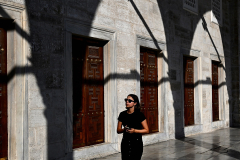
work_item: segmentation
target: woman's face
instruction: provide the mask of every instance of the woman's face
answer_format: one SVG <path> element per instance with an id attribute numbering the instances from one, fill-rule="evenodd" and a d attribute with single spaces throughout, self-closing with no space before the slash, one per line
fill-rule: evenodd
<path id="1" fill-rule="evenodd" d="M 131 104 L 129 101 L 124 102 L 126 103 L 126 108 L 130 108 L 136 105 L 138 103 L 134 102 L 133 103 L 134 99 L 130 96 L 127 97 L 128 100 L 132 100 Z"/>

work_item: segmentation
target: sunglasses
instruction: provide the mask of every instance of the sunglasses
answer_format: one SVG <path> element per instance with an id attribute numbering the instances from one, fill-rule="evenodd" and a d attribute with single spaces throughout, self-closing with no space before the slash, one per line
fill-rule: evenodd
<path id="1" fill-rule="evenodd" d="M 125 98 L 126 99 L 124 99 L 126 103 L 128 100 L 129 103 L 134 102 L 133 100 Z"/>

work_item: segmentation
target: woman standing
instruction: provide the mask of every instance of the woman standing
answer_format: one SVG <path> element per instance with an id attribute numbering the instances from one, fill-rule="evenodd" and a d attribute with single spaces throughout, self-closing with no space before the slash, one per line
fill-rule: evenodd
<path id="1" fill-rule="evenodd" d="M 118 134 L 123 133 L 123 137 L 121 145 L 121 148 L 122 160 L 140 160 L 143 152 L 143 148 L 142 135 L 144 133 L 149 133 L 149 131 L 145 116 L 144 115 L 140 110 L 140 105 L 139 100 L 137 96 L 133 94 L 129 94 L 125 99 L 126 105 L 126 110 L 120 113 L 119 117 L 118 118 L 118 123 L 117 132 Z M 124 128 L 121 127 L 123 126 Z"/>

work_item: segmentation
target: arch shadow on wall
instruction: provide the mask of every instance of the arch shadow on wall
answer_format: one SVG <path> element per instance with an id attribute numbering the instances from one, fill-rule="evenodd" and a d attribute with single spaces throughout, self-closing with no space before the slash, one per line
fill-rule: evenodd
<path id="1" fill-rule="evenodd" d="M 52 116 L 55 111 L 47 95 L 52 95 L 56 91 L 64 90 L 63 83 L 63 77 L 61 64 L 54 66 L 51 63 L 58 58 L 61 60 L 64 52 L 63 41 L 57 41 L 58 38 L 64 39 L 64 16 L 72 16 L 81 21 L 85 21 L 90 27 L 94 20 L 95 14 L 102 1 L 98 0 L 85 1 L 75 3 L 75 1 L 68 0 L 70 2 L 60 1 L 55 2 L 51 1 L 25 1 L 26 10 L 29 20 L 29 32 L 24 31 L 21 27 L 16 24 L 14 29 L 16 30 L 19 35 L 29 43 L 31 51 L 31 57 L 28 57 L 29 62 L 27 66 L 16 66 L 8 73 L 8 83 L 16 76 L 21 75 L 33 75 L 36 77 L 37 83 L 41 93 L 42 100 L 45 105 L 44 115 L 46 119 L 47 125 L 46 138 L 47 136 L 47 159 L 53 159 L 60 158 L 65 156 L 68 159 L 73 159 L 73 155 L 71 153 L 66 156 L 64 151 L 60 154 L 57 154 L 64 149 L 59 144 L 57 139 L 52 136 L 61 137 L 65 137 L 59 132 L 66 127 L 61 127 L 57 130 L 52 121 L 55 121 Z M 168 58 L 164 56 L 162 57 L 165 62 L 171 69 L 172 64 L 170 59 L 172 54 L 171 49 L 171 41 L 178 37 L 169 30 L 176 25 L 180 25 L 178 20 L 180 16 L 172 10 L 182 4 L 182 1 L 178 2 L 157 0 L 157 2 L 162 17 L 166 38 Z M 201 4 L 199 5 L 200 11 L 198 16 L 189 14 L 185 10 L 180 13 L 186 15 L 192 20 L 192 34 L 190 35 L 188 40 L 189 44 L 185 44 L 185 48 L 191 48 L 194 33 L 198 22 L 203 21 L 203 26 L 212 42 L 218 57 L 219 54 L 210 33 L 207 28 L 203 15 L 212 9 L 210 7 L 201 8 Z M 133 7 L 151 37 L 155 43 L 156 47 L 160 50 L 162 49 L 157 45 L 157 41 L 149 26 L 143 17 L 133 0 L 128 1 Z M 119 74 L 109 75 L 107 80 L 111 80 L 111 78 L 127 80 L 134 79 L 139 80 L 139 72 L 133 71 L 131 73 L 124 75 Z M 166 82 L 170 83 L 171 88 L 174 87 L 170 77 L 164 77 L 157 83 L 160 85 Z M 1 16 L 10 19 L 14 19 L 3 9 L 0 5 L 0 10 Z M 179 131 L 177 127 L 175 126 L 176 137 L 184 135 L 182 130 Z M 211 81 L 200 81 L 195 84 L 196 85 L 202 84 L 211 85 Z M 221 86 L 227 85 L 229 80 L 228 72 L 226 72 L 227 77 L 226 81 Z M 53 48 L 48 48 L 44 46 L 49 42 Z M 220 27 L 222 39 L 224 39 L 223 29 Z M 27 158 L 29 153 L 24 153 L 24 159 Z M 45 26 L 42 22 L 46 22 L 50 26 Z M 226 68 L 230 68 L 230 64 L 226 63 Z M 174 102 L 177 98 L 173 93 Z M 47 38 L 46 34 L 53 34 Z M 178 109 L 173 103 L 175 111 Z M 210 1 L 204 1 L 204 3 L 210 3 Z M 229 89 L 227 94 L 231 95 Z M 52 42 L 46 39 L 54 40 Z M 175 125 L 177 120 L 175 117 Z M 85 32 L 90 32 L 90 29 Z M 223 40 L 223 46 L 225 46 L 224 42 Z M 50 94 L 45 93 L 49 91 Z M 210 4 L 204 5 L 211 6 Z M 56 98 L 62 98 L 60 96 Z M 29 127 L 23 129 L 29 129 Z"/>

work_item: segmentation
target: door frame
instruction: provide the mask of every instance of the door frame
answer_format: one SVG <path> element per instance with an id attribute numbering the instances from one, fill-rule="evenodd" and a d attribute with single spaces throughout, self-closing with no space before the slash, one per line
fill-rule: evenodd
<path id="1" fill-rule="evenodd" d="M 211 65 L 213 60 L 219 63 L 218 70 L 218 83 L 219 87 L 218 91 L 219 99 L 218 98 L 219 104 L 219 121 L 212 121 L 212 128 L 215 129 L 217 126 L 218 128 L 224 126 L 224 123 L 226 123 L 228 127 L 230 125 L 228 121 L 229 121 L 229 110 L 227 110 L 225 109 L 227 105 L 226 106 L 227 100 L 227 99 L 225 95 L 224 96 L 224 92 L 226 92 L 227 88 L 225 84 L 226 82 L 225 78 L 226 76 L 226 72 L 224 68 L 225 68 L 225 58 L 222 56 L 221 55 L 219 56 L 215 54 L 211 53 L 210 55 Z M 211 112 L 211 116 L 212 116 L 212 110 Z M 211 117 L 211 120 L 214 118 L 212 117 Z M 212 81 L 212 76 L 211 79 Z M 212 108 L 212 103 L 211 106 Z"/>
<path id="2" fill-rule="evenodd" d="M 184 134 L 185 136 L 189 136 L 193 134 L 202 132 L 203 129 L 202 124 L 202 85 L 203 87 L 202 80 L 202 64 L 201 51 L 192 49 L 181 48 L 180 53 L 181 51 L 180 58 L 180 66 L 182 66 L 181 73 L 180 72 L 181 82 L 181 92 L 182 94 L 181 99 L 183 100 L 182 103 L 181 116 L 182 114 L 182 122 L 183 120 L 182 126 L 184 129 Z M 184 56 L 189 57 L 191 57 L 195 59 L 194 62 L 194 125 L 189 126 L 185 126 L 184 119 L 184 76 L 183 71 L 184 73 L 183 64 L 183 58 Z"/>
<path id="3" fill-rule="evenodd" d="M 27 58 L 30 53 L 27 37 L 29 36 L 27 30 L 27 16 L 25 6 L 21 4 L 0 0 L 0 5 L 2 9 L 0 16 L 0 20 L 2 19 L 9 20 L 11 23 L 7 29 L 7 75 L 9 80 L 7 85 L 8 117 L 8 159 L 28 159 L 28 121 L 27 98 L 27 77 L 25 67 L 27 66 L 28 60 Z"/>
<path id="4" fill-rule="evenodd" d="M 66 32 L 65 33 L 65 75 L 65 82 L 67 104 L 66 115 L 67 126 L 66 133 L 66 153 L 73 152 L 74 158 L 84 158 L 84 155 L 89 154 L 97 154 L 95 155 L 103 154 L 106 152 L 111 153 L 115 153 L 119 150 L 118 141 L 118 136 L 116 131 L 117 125 L 117 116 L 118 112 L 117 105 L 117 89 L 116 73 L 117 68 L 116 61 L 116 43 L 117 37 L 115 31 L 108 29 L 95 26 L 90 26 L 84 23 L 74 19 L 66 18 L 65 21 Z M 92 150 L 89 146 L 73 149 L 72 148 L 72 140 L 73 142 L 72 129 L 73 122 L 72 119 L 72 61 L 72 35 L 74 34 L 80 36 L 86 36 L 84 37 L 99 39 L 108 41 L 106 45 L 103 47 L 104 71 L 104 127 L 104 138 L 105 142 L 101 144 L 93 145 L 94 147 L 98 147 L 97 152 Z"/>
<path id="5" fill-rule="evenodd" d="M 151 37 L 147 37 L 140 35 L 136 35 L 136 69 L 140 76 L 140 47 L 144 47 L 150 49 L 156 50 L 158 52 L 157 56 L 158 80 L 158 129 L 159 131 L 155 133 L 151 134 L 147 134 L 143 136 L 143 141 L 144 145 L 151 144 L 159 142 L 159 139 L 163 140 L 164 138 L 165 140 L 169 139 L 168 128 L 169 130 L 168 124 L 169 126 L 168 120 L 169 122 L 168 115 L 168 109 L 165 104 L 166 104 L 166 94 L 163 94 L 166 92 L 167 88 L 167 83 L 163 83 L 167 74 L 167 69 L 168 64 L 166 63 L 165 58 L 167 57 L 166 44 L 165 42 L 158 40 L 152 39 Z M 140 98 L 140 77 L 138 77 L 136 85 L 137 91 L 136 89 L 136 93 Z"/>

